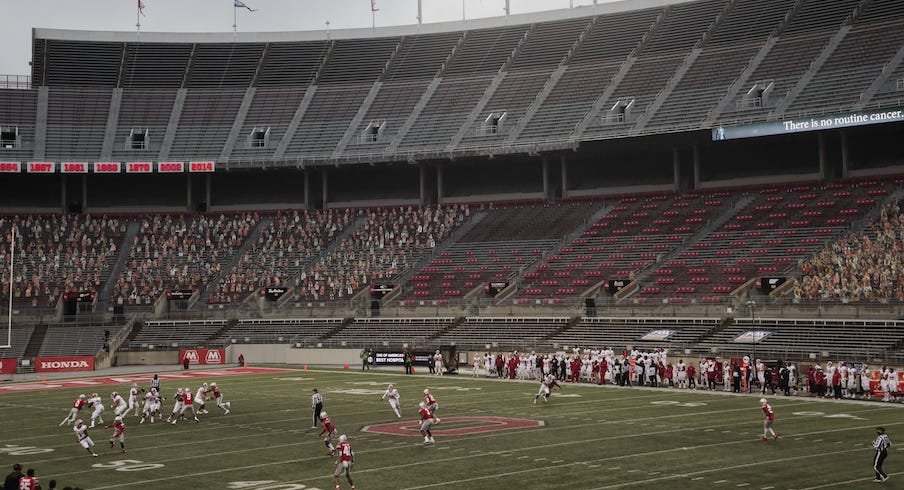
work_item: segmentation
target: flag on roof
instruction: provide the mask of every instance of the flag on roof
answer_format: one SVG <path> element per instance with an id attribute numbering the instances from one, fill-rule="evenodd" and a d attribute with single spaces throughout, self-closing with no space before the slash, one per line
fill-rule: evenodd
<path id="1" fill-rule="evenodd" d="M 371 0 L 371 8 L 372 12 L 375 12 L 380 10 L 376 7 L 376 0 Z"/>
<path id="2" fill-rule="evenodd" d="M 142 1 L 143 0 L 137 0 L 137 8 L 139 13 L 143 16 L 145 16 L 144 11 L 145 6 Z"/>
<path id="3" fill-rule="evenodd" d="M 251 12 L 253 12 L 257 10 L 253 9 L 240 0 L 234 0 L 234 7 L 237 8 L 244 8 Z"/>

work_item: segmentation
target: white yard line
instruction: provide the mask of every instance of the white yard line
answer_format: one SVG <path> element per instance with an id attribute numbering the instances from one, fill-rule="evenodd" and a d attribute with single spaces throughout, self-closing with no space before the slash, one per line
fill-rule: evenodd
<path id="1" fill-rule="evenodd" d="M 859 478 L 845 481 L 833 482 L 817 486 L 809 487 L 799 490 L 812 490 L 835 487 L 844 486 L 859 482 L 866 482 L 874 480 L 874 476 L 869 477 Z M 900 476 L 904 475 L 904 472 L 897 472 L 893 473 L 888 473 L 889 476 Z M 873 469 L 868 467 L 864 469 L 864 472 L 871 472 Z"/>

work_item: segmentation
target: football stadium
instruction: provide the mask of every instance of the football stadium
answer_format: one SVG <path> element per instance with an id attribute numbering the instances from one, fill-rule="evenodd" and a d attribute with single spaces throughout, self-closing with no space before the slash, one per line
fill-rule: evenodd
<path id="1" fill-rule="evenodd" d="M 743 488 L 747 489 L 904 488 L 904 327 L 904 3 L 900 0 L 621 0 L 518 13 L 516 0 L 495 0 L 497 16 L 438 22 L 418 23 L 376 26 L 377 1 L 366 4 L 371 27 L 285 31 L 161 32 L 142 30 L 145 4 L 137 0 L 137 30 L 123 31 L 29 27 L 28 74 L 0 75 L 0 278 L 0 462 L 7 490 L 117 488 L 275 490 L 472 488 Z M 251 15 L 258 4 L 232 0 L 232 15 Z"/>

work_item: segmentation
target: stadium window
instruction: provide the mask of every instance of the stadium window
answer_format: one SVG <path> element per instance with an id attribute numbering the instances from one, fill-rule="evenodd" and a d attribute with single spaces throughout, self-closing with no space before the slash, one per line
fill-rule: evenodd
<path id="1" fill-rule="evenodd" d="M 774 82 L 771 80 L 763 80 L 755 83 L 746 93 L 742 101 L 742 107 L 747 108 L 755 108 L 768 106 L 770 96 L 774 87 Z"/>
<path id="2" fill-rule="evenodd" d="M 247 146 L 250 148 L 265 148 L 269 146 L 270 127 L 262 128 L 264 127 L 254 127 L 249 135 L 247 142 Z"/>
<path id="3" fill-rule="evenodd" d="M 149 141 L 147 128 L 132 128 L 126 143 L 126 150 L 147 150 L 148 148 Z"/>
<path id="4" fill-rule="evenodd" d="M 19 138 L 18 127 L 0 127 L 0 149 L 16 149 L 19 145 Z"/>
<path id="5" fill-rule="evenodd" d="M 360 138 L 361 142 L 366 143 L 372 143 L 377 142 L 380 140 L 382 133 L 386 126 L 386 121 L 371 121 L 364 130 Z"/>
<path id="6" fill-rule="evenodd" d="M 635 103 L 635 99 L 631 98 L 631 99 L 618 99 L 609 110 L 605 116 L 605 123 L 615 124 L 628 122 L 632 121 L 632 114 Z"/>
<path id="7" fill-rule="evenodd" d="M 502 132 L 503 124 L 507 117 L 507 112 L 491 112 L 485 119 L 483 125 L 483 134 L 498 134 Z"/>

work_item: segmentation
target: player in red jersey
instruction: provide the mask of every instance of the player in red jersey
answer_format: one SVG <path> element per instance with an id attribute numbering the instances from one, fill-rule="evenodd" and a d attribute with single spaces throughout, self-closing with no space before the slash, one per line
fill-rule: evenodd
<path id="1" fill-rule="evenodd" d="M 18 490 L 40 490 L 41 488 L 38 479 L 35 475 L 35 469 L 28 469 L 25 476 L 21 477 L 18 482 Z"/>
<path id="2" fill-rule="evenodd" d="M 200 422 L 195 411 L 193 401 L 191 389 L 187 386 L 183 391 L 183 405 L 179 415 L 179 419 L 185 420 L 185 412 L 191 409 L 191 415 L 194 422 L 198 423 Z M 176 422 L 174 420 L 173 424 Z"/>
<path id="3" fill-rule="evenodd" d="M 112 428 L 114 431 L 109 441 L 110 447 L 113 448 L 115 441 L 119 440 L 118 441 L 121 447 L 122 452 L 125 453 L 126 451 L 124 440 L 124 432 L 126 427 L 123 421 L 122 416 L 117 416 L 114 421 L 114 423 L 106 426 L 107 429 Z"/>
<path id="4" fill-rule="evenodd" d="M 85 406 L 87 402 L 85 394 L 80 394 L 75 400 L 71 409 L 68 415 L 63 419 L 59 425 L 61 427 L 65 424 L 70 425 L 75 422 L 79 411 Z"/>
<path id="5" fill-rule="evenodd" d="M 760 440 L 767 441 L 770 433 L 774 440 L 777 440 L 778 436 L 774 430 L 773 425 L 775 418 L 775 414 L 772 407 L 765 398 L 761 398 L 760 401 L 762 410 L 764 414 L 764 433 Z"/>
<path id="6" fill-rule="evenodd" d="M 336 466 L 334 474 L 335 486 L 337 490 L 341 488 L 339 481 L 339 477 L 344 473 L 350 485 L 352 490 L 356 488 L 350 475 L 352 465 L 354 461 L 354 454 L 350 444 L 347 440 L 347 436 L 343 434 L 339 436 L 339 443 L 336 449 L 339 455 L 339 460 L 336 461 Z"/>
<path id="7" fill-rule="evenodd" d="M 323 438 L 324 444 L 329 449 L 328 455 L 335 455 L 335 448 L 332 442 L 333 437 L 335 437 L 337 433 L 336 427 L 325 411 L 320 413 L 323 428 L 319 436 L 326 434 Z"/>
<path id="8" fill-rule="evenodd" d="M 424 392 L 424 403 L 427 409 L 431 411 L 431 412 L 435 412 L 438 408 L 438 404 L 435 398 L 430 394 L 429 389 L 424 389 L 423 394 Z"/>
<path id="9" fill-rule="evenodd" d="M 424 437 L 424 445 L 436 443 L 435 442 L 430 429 L 433 425 L 439 423 L 440 419 L 432 414 L 424 402 L 419 402 L 419 413 L 421 417 L 421 423 L 420 432 Z"/>
<path id="10" fill-rule="evenodd" d="M 215 382 L 210 384 L 210 388 L 213 397 L 216 402 L 217 406 L 222 410 L 224 415 L 230 413 L 231 406 L 231 402 L 225 402 L 221 391 Z"/>

